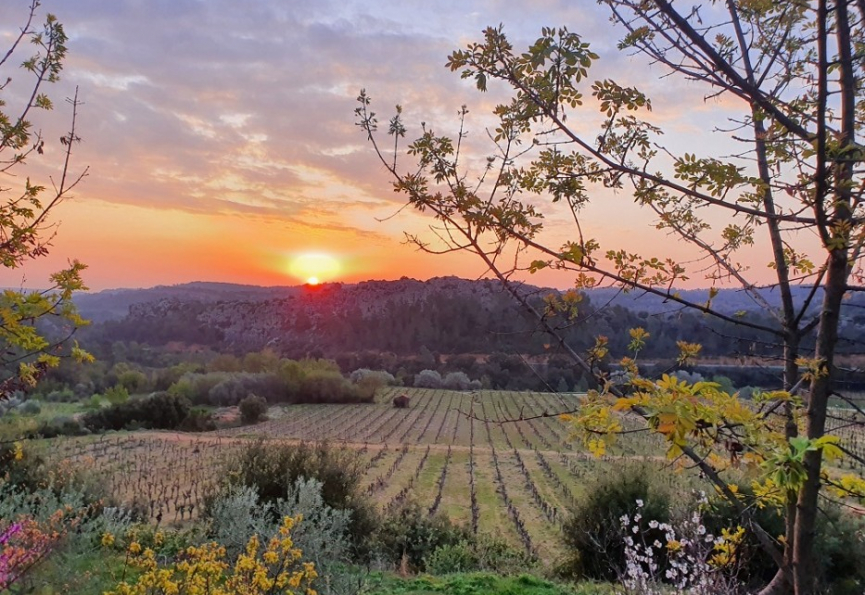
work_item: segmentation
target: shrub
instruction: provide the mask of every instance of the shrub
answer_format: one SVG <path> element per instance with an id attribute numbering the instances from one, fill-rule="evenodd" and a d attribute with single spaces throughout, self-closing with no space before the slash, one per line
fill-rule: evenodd
<path id="1" fill-rule="evenodd" d="M 116 430 L 127 428 L 139 427 L 153 429 L 177 429 L 190 413 L 191 405 L 187 399 L 164 392 L 154 394 L 145 398 L 131 400 L 125 403 L 118 404 L 86 414 L 83 418 L 83 424 L 92 431 Z"/>
<path id="2" fill-rule="evenodd" d="M 349 376 L 350 381 L 356 384 L 366 379 L 373 379 L 379 381 L 382 386 L 392 385 L 396 383 L 396 380 L 392 374 L 383 370 L 371 370 L 367 368 L 360 368 L 353 371 Z"/>
<path id="3" fill-rule="evenodd" d="M 420 506 L 416 501 L 409 499 L 383 516 L 376 540 L 377 549 L 382 558 L 394 565 L 401 565 L 405 560 L 412 570 L 425 571 L 428 560 L 437 549 L 446 546 L 454 546 L 471 538 L 469 529 L 453 524 L 448 517 L 440 514 L 430 516 L 426 508 Z"/>
<path id="4" fill-rule="evenodd" d="M 414 380 L 414 386 L 421 388 L 441 388 L 442 384 L 442 379 L 440 374 L 436 371 L 427 369 L 422 371 L 415 375 Z"/>
<path id="5" fill-rule="evenodd" d="M 176 429 L 186 432 L 204 432 L 213 431 L 217 429 L 216 423 L 209 412 L 200 408 L 192 408 L 187 416 Z"/>
<path id="6" fill-rule="evenodd" d="M 321 578 L 318 584 L 318 591 L 325 594 L 347 593 L 353 591 L 347 587 L 356 587 L 359 579 L 348 567 L 351 543 L 349 539 L 350 511 L 336 510 L 325 504 L 322 495 L 322 485 L 319 481 L 300 478 L 288 490 L 286 496 L 271 504 L 261 504 L 255 487 L 239 486 L 229 487 L 219 494 L 210 509 L 210 536 L 226 548 L 229 560 L 235 560 L 253 534 L 265 537 L 272 535 L 278 530 L 278 519 L 288 516 L 301 515 L 303 522 L 294 528 L 293 538 L 297 547 L 303 550 L 306 557 L 313 562 Z"/>
<path id="7" fill-rule="evenodd" d="M 471 385 L 471 381 L 465 372 L 449 372 L 444 378 L 442 382 L 443 387 L 450 390 L 468 390 Z"/>
<path id="8" fill-rule="evenodd" d="M 118 384 L 106 390 L 103 396 L 107 399 L 109 403 L 113 405 L 125 403 L 129 400 L 129 392 L 125 386 Z"/>
<path id="9" fill-rule="evenodd" d="M 22 415 L 32 416 L 37 415 L 41 412 L 41 405 L 39 401 L 30 399 L 24 402 L 17 406 L 16 409 L 17 412 Z"/>
<path id="10" fill-rule="evenodd" d="M 824 508 L 818 528 L 818 536 L 816 542 L 816 555 L 818 562 L 818 581 L 824 587 L 824 591 L 836 595 L 857 595 L 865 592 L 865 525 L 865 519 L 835 506 L 829 506 Z"/>
<path id="11" fill-rule="evenodd" d="M 835 507 L 828 505 L 823 508 L 818 522 L 815 554 L 817 562 L 818 581 L 824 591 L 840 595 L 851 595 L 865 592 L 865 567 L 861 562 L 865 557 L 865 521 Z M 756 537 L 749 530 L 737 551 L 741 561 L 739 579 L 750 586 L 764 585 L 773 578 L 777 568 L 771 558 L 759 545 Z M 739 524 L 746 525 L 727 501 L 717 497 L 710 502 L 708 510 L 704 515 L 704 523 L 708 530 L 717 535 L 721 529 Z M 768 507 L 751 507 L 756 521 L 772 535 L 782 535 L 786 529 L 780 510 Z M 748 485 L 741 485 L 738 491 L 747 502 L 753 500 L 753 491 Z"/>
<path id="12" fill-rule="evenodd" d="M 303 552 L 293 543 L 293 533 L 300 518 L 285 517 L 271 539 L 263 540 L 254 534 L 250 539 L 234 566 L 227 563 L 225 550 L 217 542 L 188 547 L 182 557 L 178 557 L 167 564 L 155 561 L 154 552 L 134 540 L 128 544 L 123 574 L 124 578 L 115 590 L 107 591 L 106 595 L 126 593 L 215 593 L 217 585 L 221 593 L 243 593 L 249 595 L 263 595 L 278 591 L 290 595 L 314 593 L 312 587 L 316 574 L 313 564 L 304 561 Z"/>
<path id="13" fill-rule="evenodd" d="M 371 402 L 374 395 L 370 394 L 361 395 L 355 386 L 339 373 L 331 370 L 316 371 L 307 373 L 300 381 L 298 389 L 292 401 L 298 403 L 334 403 Z"/>
<path id="14" fill-rule="evenodd" d="M 47 421 L 43 421 L 29 437 L 30 438 L 42 437 L 43 438 L 52 438 L 58 436 L 80 436 L 90 433 L 78 420 L 68 416 L 58 416 Z"/>
<path id="15" fill-rule="evenodd" d="M 354 556 L 365 556 L 368 552 L 369 540 L 377 525 L 375 506 L 360 486 L 364 471 L 356 452 L 345 449 L 336 449 L 325 443 L 310 444 L 277 444 L 259 441 L 244 447 L 229 466 L 229 471 L 226 475 L 226 486 L 247 486 L 255 489 L 260 500 L 265 505 L 273 505 L 283 499 L 299 478 L 314 479 L 321 483 L 321 494 L 324 504 L 336 510 L 345 510 L 351 513 L 350 534 Z"/>
<path id="16" fill-rule="evenodd" d="M 58 390 L 54 390 L 50 392 L 45 396 L 45 400 L 49 402 L 59 402 L 66 403 L 76 401 L 78 400 L 78 398 L 73 390 L 68 387 Z"/>
<path id="17" fill-rule="evenodd" d="M 537 564 L 537 560 L 529 556 L 524 550 L 515 548 L 504 540 L 490 535 L 480 534 L 469 539 L 462 540 L 455 544 L 449 544 L 437 547 L 426 560 L 426 571 L 432 574 L 443 574 L 481 571 L 492 572 L 498 575 L 513 575 L 532 570 Z"/>
<path id="18" fill-rule="evenodd" d="M 383 387 L 398 384 L 393 375 L 386 371 L 376 371 L 365 368 L 360 368 L 351 373 L 349 379 L 356 385 L 359 398 L 366 400 L 370 400 L 374 399 L 376 392 Z"/>
<path id="19" fill-rule="evenodd" d="M 209 390 L 208 400 L 212 405 L 229 406 L 239 405 L 241 401 L 251 394 L 258 395 L 270 402 L 285 401 L 288 395 L 285 390 L 282 383 L 277 375 L 269 373 L 240 373 L 233 374 Z"/>
<path id="20" fill-rule="evenodd" d="M 239 402 L 239 408 L 242 424 L 254 424 L 261 420 L 267 414 L 268 408 L 267 399 L 251 394 Z"/>
<path id="21" fill-rule="evenodd" d="M 670 506 L 668 496 L 650 488 L 645 469 L 630 466 L 604 475 L 595 485 L 586 487 L 586 494 L 563 524 L 563 537 L 567 550 L 565 562 L 559 568 L 559 573 L 574 579 L 581 577 L 609 581 L 616 580 L 625 567 L 625 545 L 620 522 L 621 517 L 632 513 L 638 500 L 643 502 L 643 521 L 640 525 L 641 536 L 651 543 L 656 537 L 646 523 L 650 519 L 660 522 L 667 522 L 670 517 Z"/>

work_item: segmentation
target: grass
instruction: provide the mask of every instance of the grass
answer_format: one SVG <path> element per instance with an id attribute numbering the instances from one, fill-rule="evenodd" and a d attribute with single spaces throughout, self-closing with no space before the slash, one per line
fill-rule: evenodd
<path id="1" fill-rule="evenodd" d="M 586 583 L 579 585 L 566 585 L 553 583 L 530 575 L 521 575 L 514 577 L 505 577 L 487 573 L 471 573 L 440 576 L 421 575 L 417 577 L 405 578 L 390 574 L 375 574 L 370 577 L 368 591 L 369 595 L 546 595 L 609 595 L 613 593 L 611 586 Z"/>

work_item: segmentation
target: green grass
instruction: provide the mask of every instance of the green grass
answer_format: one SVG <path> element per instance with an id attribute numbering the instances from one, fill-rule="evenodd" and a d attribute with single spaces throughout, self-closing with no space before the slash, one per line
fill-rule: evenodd
<path id="1" fill-rule="evenodd" d="M 471 573 L 440 576 L 421 575 L 417 577 L 403 578 L 389 574 L 375 574 L 370 577 L 368 591 L 369 595 L 431 595 L 435 594 L 454 595 L 609 595 L 613 592 L 610 586 L 587 583 L 579 585 L 566 585 L 553 583 L 530 575 L 521 575 L 514 577 L 505 577 L 487 573 Z"/>

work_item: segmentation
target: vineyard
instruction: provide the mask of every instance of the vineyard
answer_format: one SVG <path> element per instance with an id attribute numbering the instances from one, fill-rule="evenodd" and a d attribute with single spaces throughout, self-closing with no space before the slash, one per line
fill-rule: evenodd
<path id="1" fill-rule="evenodd" d="M 63 439 L 51 443 L 49 453 L 54 458 L 84 465 L 95 471 L 118 499 L 142 509 L 154 522 L 173 523 L 195 518 L 205 498 L 212 493 L 227 461 L 246 441 L 259 438 L 290 441 L 328 441 L 356 451 L 365 469 L 364 488 L 386 510 L 411 497 L 432 514 L 442 512 L 477 531 L 495 533 L 547 560 L 555 554 L 564 514 L 595 475 L 610 470 L 604 463 L 620 459 L 644 466 L 661 480 L 685 489 L 694 476 L 660 471 L 668 467 L 660 444 L 644 433 L 631 434 L 600 461 L 586 452 L 582 445 L 569 439 L 569 428 L 551 414 L 576 408 L 576 395 L 482 391 L 462 392 L 428 389 L 388 389 L 378 396 L 377 403 L 365 405 L 299 405 L 271 409 L 271 419 L 258 425 L 233 428 L 205 434 L 141 433 L 106 435 L 99 438 Z M 403 392 L 411 397 L 410 408 L 393 408 L 389 400 Z M 857 451 L 861 446 L 853 435 L 844 440 Z"/>

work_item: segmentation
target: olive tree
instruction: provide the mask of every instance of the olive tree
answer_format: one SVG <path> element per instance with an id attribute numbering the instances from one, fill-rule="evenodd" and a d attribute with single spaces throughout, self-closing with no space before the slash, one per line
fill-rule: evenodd
<path id="1" fill-rule="evenodd" d="M 76 120 L 79 103 L 77 96 L 66 100 L 71 106 L 71 121 L 67 133 L 57 139 L 44 138 L 36 119 L 44 120 L 54 106 L 45 89 L 59 80 L 67 50 L 67 37 L 61 23 L 51 14 L 45 15 L 42 25 L 37 25 L 40 1 L 31 0 L 24 22 L 5 53 L 0 56 L 0 113 L 0 211 L 0 269 L 10 273 L 21 268 L 29 261 L 48 254 L 55 231 L 50 215 L 86 174 L 87 169 L 75 175 L 71 169 L 72 148 L 81 141 L 76 131 Z M 73 260 L 68 267 L 52 275 L 45 290 L 4 289 L 0 295 L 0 400 L 5 400 L 14 393 L 33 385 L 47 368 L 58 365 L 61 357 L 89 359 L 89 355 L 75 345 L 69 349 L 67 344 L 78 327 L 84 324 L 71 301 L 72 293 L 84 288 L 81 274 L 85 266 Z M 31 162 L 45 159 L 57 160 L 56 172 L 37 182 Z"/>
<path id="2" fill-rule="evenodd" d="M 411 205 L 435 218 L 433 241 L 409 235 L 417 245 L 434 252 L 474 252 L 508 288 L 516 273 L 552 268 L 573 274 L 574 290 L 549 298 L 542 309 L 511 291 L 580 367 L 600 384 L 567 419 L 582 431 L 588 445 L 599 453 L 622 429 L 618 412 L 636 414 L 667 441 L 669 456 L 689 459 L 737 509 L 780 569 L 765 593 L 815 593 L 815 525 L 821 497 L 863 497 L 865 480 L 826 469 L 826 458 L 858 456 L 832 435 L 830 397 L 846 398 L 837 383 L 839 323 L 846 294 L 862 290 L 863 204 L 863 148 L 858 139 L 865 117 L 862 79 L 865 3 L 860 0 L 711 0 L 707 3 L 661 0 L 601 0 L 624 35 L 618 46 L 665 68 L 667 75 L 702 85 L 706 99 L 719 98 L 738 112 L 725 132 L 708 127 L 693 137 L 693 150 L 679 153 L 665 143 L 662 128 L 651 121 L 652 99 L 637 87 L 608 78 L 591 78 L 599 58 L 582 37 L 565 27 L 545 29 L 527 50 L 515 50 L 501 26 L 486 29 L 483 39 L 451 54 L 446 65 L 483 91 L 496 83 L 510 90 L 510 99 L 495 108 L 496 125 L 489 132 L 492 148 L 485 167 L 473 172 L 466 158 L 467 109 L 462 108 L 456 135 L 440 135 L 424 124 L 420 137 L 403 149 L 399 143 L 407 133 L 400 105 L 388 123 L 389 143 L 379 141 L 377 118 L 368 95 L 361 91 L 356 116 L 380 160 Z M 672 303 L 763 333 L 783 349 L 784 375 L 776 390 L 763 392 L 752 406 L 712 383 L 642 378 L 635 361 L 650 336 L 641 328 L 631 329 L 630 355 L 619 362 L 626 382 L 613 382 L 597 365 L 610 354 L 602 336 L 587 353 L 577 353 L 559 335 L 552 315 L 572 317 L 579 307 L 581 289 L 603 284 L 660 296 Z M 629 194 L 635 206 L 652 215 L 654 226 L 693 248 L 686 263 L 664 253 L 641 254 L 614 245 L 602 246 L 583 215 L 587 205 L 609 191 Z M 772 503 L 785 511 L 786 533 L 781 540 L 762 529 L 750 513 L 750 505 L 725 478 L 734 463 L 762 469 L 762 479 L 753 486 L 760 505 Z M 713 286 L 738 286 L 767 316 L 730 315 L 713 306 L 716 288 L 704 304 L 688 300 L 674 289 L 697 274 Z M 781 304 L 770 303 L 760 285 L 761 276 L 740 263 L 744 254 L 769 263 Z M 568 242 L 558 244 L 545 225 L 544 214 L 567 211 L 574 223 Z M 697 358 L 701 346 L 680 342 L 681 363 Z M 864 412 L 851 400 L 856 415 L 839 423 L 861 423 Z M 733 156 L 712 147 L 741 144 Z M 804 299 L 794 299 L 800 285 L 806 289 Z M 810 234 L 818 240 L 810 244 L 800 240 Z M 501 258 L 513 249 L 516 260 Z"/>

